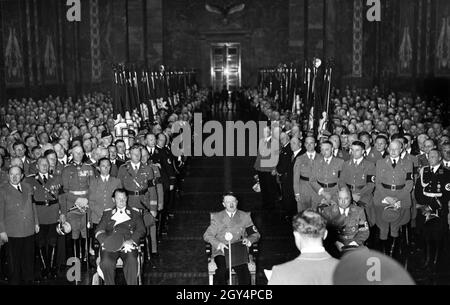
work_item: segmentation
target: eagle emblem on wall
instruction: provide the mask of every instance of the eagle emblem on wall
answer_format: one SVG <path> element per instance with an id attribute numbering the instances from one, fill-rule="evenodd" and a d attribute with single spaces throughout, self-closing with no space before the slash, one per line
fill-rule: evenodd
<path id="1" fill-rule="evenodd" d="M 224 4 L 220 6 L 220 5 L 211 4 L 206 2 L 205 7 L 208 12 L 216 14 L 221 15 L 223 24 L 228 24 L 228 22 L 229 16 L 242 11 L 244 10 L 246 5 L 243 3 Z"/>

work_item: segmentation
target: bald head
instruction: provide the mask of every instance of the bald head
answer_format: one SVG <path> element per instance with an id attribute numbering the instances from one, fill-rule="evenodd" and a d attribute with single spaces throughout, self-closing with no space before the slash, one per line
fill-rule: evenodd
<path id="1" fill-rule="evenodd" d="M 396 139 L 392 141 L 389 146 L 389 153 L 391 158 L 396 158 L 400 156 L 402 149 L 402 144 L 400 140 Z"/>

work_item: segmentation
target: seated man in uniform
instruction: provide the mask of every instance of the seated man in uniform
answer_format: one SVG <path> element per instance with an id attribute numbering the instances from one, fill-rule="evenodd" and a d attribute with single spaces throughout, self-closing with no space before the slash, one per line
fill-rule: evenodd
<path id="1" fill-rule="evenodd" d="M 369 235 L 368 222 L 367 224 L 364 208 L 360 207 L 353 203 L 351 191 L 345 186 L 338 190 L 338 204 L 332 204 L 322 209 L 322 213 L 324 217 L 328 221 L 328 225 L 337 230 L 337 234 L 335 244 L 338 250 L 341 252 L 347 248 L 363 246 L 365 241 L 368 239 Z"/>
<path id="2" fill-rule="evenodd" d="M 98 224 L 95 236 L 101 245 L 102 249 L 101 254 L 100 268 L 104 275 L 105 285 L 114 285 L 116 264 L 119 257 L 122 259 L 125 278 L 128 285 L 137 285 L 137 279 L 138 264 L 137 259 L 137 248 L 140 240 L 145 234 L 145 228 L 141 214 L 136 208 L 127 208 L 127 195 L 125 189 L 116 189 L 113 194 L 113 200 L 116 205 L 115 209 L 106 209 L 103 214 L 99 224 Z"/>
<path id="3" fill-rule="evenodd" d="M 204 234 L 204 240 L 212 245 L 212 255 L 217 266 L 214 282 L 216 284 L 222 285 L 226 284 L 227 272 L 226 262 L 224 254 L 224 248 L 228 249 L 227 242 L 225 238 L 226 233 L 230 233 L 233 235 L 231 243 L 240 242 L 248 247 L 259 240 L 260 236 L 253 224 L 250 213 L 237 210 L 237 205 L 238 201 L 232 193 L 228 193 L 223 196 L 223 206 L 226 208 L 223 211 L 211 214 L 211 223 Z M 239 285 L 250 285 L 250 275 L 247 263 L 233 267 L 238 277 Z"/>

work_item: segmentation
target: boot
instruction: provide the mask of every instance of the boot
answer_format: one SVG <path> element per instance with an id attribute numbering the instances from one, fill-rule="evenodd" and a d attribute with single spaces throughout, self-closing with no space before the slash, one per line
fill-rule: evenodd
<path id="1" fill-rule="evenodd" d="M 48 273 L 48 264 L 47 266 L 48 261 L 48 257 L 47 250 L 45 246 L 39 248 L 39 258 L 42 265 L 41 268 L 41 278 L 43 279 L 47 279 Z"/>
<path id="2" fill-rule="evenodd" d="M 80 238 L 76 239 L 74 239 L 73 241 L 74 247 L 73 245 L 74 249 L 74 256 L 79 259 L 81 260 L 80 243 Z"/>
<path id="3" fill-rule="evenodd" d="M 57 265 L 56 261 L 57 257 L 56 252 L 56 245 L 52 245 L 54 246 L 48 246 L 47 251 L 49 259 L 48 261 L 49 271 L 49 276 L 52 278 L 56 278 L 57 276 Z"/>

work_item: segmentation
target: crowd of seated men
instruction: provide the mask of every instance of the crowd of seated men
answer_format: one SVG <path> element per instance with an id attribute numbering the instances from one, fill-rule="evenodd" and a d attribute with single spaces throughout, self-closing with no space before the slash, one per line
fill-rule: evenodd
<path id="1" fill-rule="evenodd" d="M 149 259 L 158 258 L 158 238 L 167 233 L 169 221 L 174 215 L 175 206 L 180 193 L 187 157 L 173 155 L 170 142 L 176 135 L 173 127 L 175 123 L 192 124 L 194 110 L 198 111 L 208 95 L 202 90 L 190 90 L 186 97 L 171 109 L 160 108 L 152 120 L 140 122 L 140 127 L 135 129 L 129 128 L 126 136 L 116 135 L 112 101 L 109 95 L 101 93 L 87 94 L 76 100 L 51 96 L 37 100 L 31 98 L 11 99 L 0 110 L 0 187 L 7 185 L 20 186 L 31 185 L 32 214 L 36 217 L 36 229 L 32 237 L 36 250 L 34 260 L 41 272 L 34 275 L 34 280 L 55 278 L 64 268 L 67 258 L 75 256 L 91 267 L 95 267 L 95 259 L 98 255 L 99 245 L 95 237 L 95 231 L 104 211 L 116 206 L 112 199 L 115 190 L 120 188 L 126 191 L 129 206 L 140 211 L 146 226 L 145 256 Z M 13 227 L 23 225 L 9 221 L 15 217 L 3 201 L 0 216 L 1 241 L 0 271 L 2 280 L 11 279 L 12 252 L 9 246 L 16 236 L 8 236 L 7 232 L 15 232 Z M 128 175 L 136 166 L 137 172 Z M 15 181 L 12 176 L 19 177 L 21 181 Z"/>
<path id="2" fill-rule="evenodd" d="M 260 144 L 269 146 L 272 141 L 279 141 L 278 163 L 271 166 L 263 166 L 261 162 L 262 156 L 258 156 L 254 165 L 261 193 L 263 208 L 274 209 L 277 202 L 289 223 L 293 215 L 311 208 L 322 213 L 335 234 L 329 234 L 327 245 L 335 248 L 331 252 L 337 257 L 350 248 L 365 246 L 379 250 L 403 262 L 408 252 L 421 251 L 424 258 L 423 265 L 426 270 L 433 270 L 444 259 L 449 232 L 450 162 L 450 128 L 446 117 L 447 105 L 436 100 L 426 101 L 420 98 L 400 97 L 393 93 L 383 94 L 376 87 L 372 89 L 333 90 L 331 97 L 331 111 L 328 122 L 319 122 L 327 126 L 317 135 L 311 132 L 309 118 L 288 110 L 279 109 L 279 103 L 272 97 L 256 90 L 246 90 L 245 94 L 255 119 L 266 121 L 274 128 L 267 128 Z M 347 189 L 342 198 L 338 197 L 338 192 L 343 186 Z"/>

